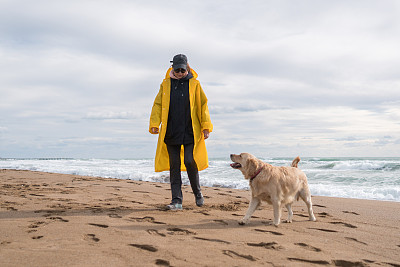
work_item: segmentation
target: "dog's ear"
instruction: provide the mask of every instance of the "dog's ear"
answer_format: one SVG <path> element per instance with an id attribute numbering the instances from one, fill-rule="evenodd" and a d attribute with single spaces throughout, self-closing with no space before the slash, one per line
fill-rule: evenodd
<path id="1" fill-rule="evenodd" d="M 258 163 L 256 159 L 252 158 L 248 158 L 246 161 L 246 178 L 248 179 L 253 176 L 256 172 L 258 167 Z"/>

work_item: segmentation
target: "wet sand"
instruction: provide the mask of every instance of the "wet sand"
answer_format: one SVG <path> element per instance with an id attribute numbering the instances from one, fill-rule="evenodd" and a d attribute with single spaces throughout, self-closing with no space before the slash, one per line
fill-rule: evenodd
<path id="1" fill-rule="evenodd" d="M 196 206 L 189 186 L 184 186 L 184 211 L 167 211 L 164 206 L 170 202 L 169 184 L 154 183 L 27 171 L 0 170 L 0 266 L 322 266 L 400 266 L 400 203 L 380 201 L 319 197 L 313 196 L 314 210 L 318 222 L 309 222 L 305 204 L 300 201 L 293 205 L 294 218 L 291 224 L 282 223 L 278 228 L 271 224 L 273 216 L 272 207 L 265 203 L 257 210 L 248 225 L 242 226 L 237 222 L 246 212 L 250 197 L 250 191 L 221 188 L 202 187 L 206 205 L 200 208 Z M 284 208 L 282 219 L 286 218 L 287 214 Z"/>

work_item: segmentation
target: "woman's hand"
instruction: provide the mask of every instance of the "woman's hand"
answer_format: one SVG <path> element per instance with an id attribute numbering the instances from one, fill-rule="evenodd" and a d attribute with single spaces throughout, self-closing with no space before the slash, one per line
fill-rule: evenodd
<path id="1" fill-rule="evenodd" d="M 210 134 L 208 129 L 205 129 L 204 131 L 203 129 L 204 139 L 210 138 L 209 137 Z"/>
<path id="2" fill-rule="evenodd" d="M 158 128 L 154 127 L 151 128 L 151 133 L 154 134 L 158 134 L 159 132 Z"/>

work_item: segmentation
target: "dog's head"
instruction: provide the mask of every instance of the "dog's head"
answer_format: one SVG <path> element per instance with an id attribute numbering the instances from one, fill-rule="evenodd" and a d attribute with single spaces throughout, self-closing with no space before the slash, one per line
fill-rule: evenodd
<path id="1" fill-rule="evenodd" d="M 242 153 L 239 155 L 231 154 L 230 157 L 233 162 L 230 166 L 235 169 L 239 169 L 242 172 L 246 179 L 249 179 L 257 171 L 259 163 L 258 164 L 258 159 L 254 156 L 248 153 Z"/>

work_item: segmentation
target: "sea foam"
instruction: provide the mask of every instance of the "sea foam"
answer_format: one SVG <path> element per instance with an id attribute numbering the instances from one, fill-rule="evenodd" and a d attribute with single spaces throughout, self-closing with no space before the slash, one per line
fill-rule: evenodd
<path id="1" fill-rule="evenodd" d="M 400 202 L 400 158 L 303 158 L 298 167 L 306 173 L 312 194 L 322 196 L 383 200 Z M 127 179 L 143 181 L 169 183 L 169 172 L 154 173 L 154 159 L 149 159 L 0 159 L 0 169 L 7 169 L 28 170 L 89 176 L 110 178 Z M 222 187 L 249 190 L 248 181 L 244 179 L 240 171 L 230 168 L 230 159 L 211 159 L 209 168 L 200 172 L 200 182 L 201 186 Z M 289 166 L 292 159 L 286 158 L 263 158 L 264 161 L 276 166 Z M 186 173 L 182 171 L 182 179 L 184 184 L 190 184 Z"/>

